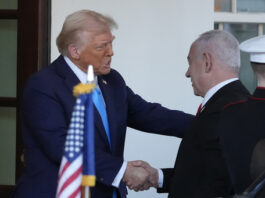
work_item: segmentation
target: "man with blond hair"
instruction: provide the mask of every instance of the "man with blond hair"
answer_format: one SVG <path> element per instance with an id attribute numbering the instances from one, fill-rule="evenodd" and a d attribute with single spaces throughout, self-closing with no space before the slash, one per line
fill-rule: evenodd
<path id="1" fill-rule="evenodd" d="M 128 87 L 119 73 L 110 67 L 113 54 L 112 44 L 114 39 L 111 30 L 117 26 L 114 20 L 96 12 L 88 10 L 80 10 L 68 16 L 57 39 L 57 45 L 61 55 L 50 65 L 32 76 L 25 87 L 22 102 L 22 130 L 25 149 L 25 173 L 18 183 L 14 196 L 26 198 L 55 197 L 59 167 L 63 152 L 66 135 L 75 101 L 72 91 L 74 86 L 81 82 L 86 84 L 87 78 L 87 69 L 90 64 L 94 67 L 95 83 L 104 102 L 107 117 L 105 121 L 95 107 L 95 144 L 96 186 L 91 191 L 91 198 L 125 198 L 127 193 L 126 187 L 123 180 L 136 187 L 146 189 L 150 187 L 150 183 L 140 186 L 142 182 L 148 180 L 148 175 L 146 170 L 140 167 L 134 167 L 131 162 L 124 161 L 123 156 L 126 131 L 127 126 L 140 130 L 160 134 L 182 137 L 185 130 L 194 117 L 179 111 L 169 110 L 156 103 L 148 103 Z M 80 190 L 78 185 L 76 191 Z"/>

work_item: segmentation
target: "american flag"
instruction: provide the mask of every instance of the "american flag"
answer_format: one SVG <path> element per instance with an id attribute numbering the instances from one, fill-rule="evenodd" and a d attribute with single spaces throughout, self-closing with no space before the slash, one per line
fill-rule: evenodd
<path id="1" fill-rule="evenodd" d="M 83 159 L 84 135 L 85 124 L 85 120 L 86 100 L 92 94 L 82 94 L 77 98 L 72 115 L 71 122 L 67 134 L 64 151 L 64 155 L 62 159 L 60 168 L 59 172 L 59 176 L 56 197 L 59 198 L 80 198 L 81 196 L 82 169 Z"/>

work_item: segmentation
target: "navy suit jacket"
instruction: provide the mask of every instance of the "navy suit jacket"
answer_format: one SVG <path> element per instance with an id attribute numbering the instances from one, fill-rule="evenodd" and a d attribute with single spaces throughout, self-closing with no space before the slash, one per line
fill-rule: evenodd
<path id="1" fill-rule="evenodd" d="M 22 102 L 22 127 L 23 139 L 25 150 L 25 169 L 24 174 L 18 183 L 13 197 L 34 198 L 50 198 L 55 197 L 57 183 L 58 171 L 63 153 L 65 139 L 75 100 L 72 93 L 73 87 L 79 83 L 78 79 L 67 64 L 61 55 L 50 65 L 32 76 L 28 81 L 24 91 Z M 113 188 L 112 183 L 123 163 L 123 156 L 126 131 L 127 126 L 140 130 L 153 133 L 181 137 L 186 128 L 194 117 L 179 111 L 175 111 L 164 108 L 159 104 L 147 102 L 133 92 L 125 83 L 123 79 L 118 72 L 112 69 L 108 75 L 98 76 L 98 83 L 102 92 L 105 101 L 111 137 L 111 142 L 112 148 L 110 148 L 104 128 L 99 113 L 95 109 L 95 144 L 96 176 L 97 178 L 96 187 L 91 188 L 92 198 L 112 198 Z M 121 181 L 118 191 L 118 195 L 123 198 L 126 197 L 127 191 L 124 183 Z"/>

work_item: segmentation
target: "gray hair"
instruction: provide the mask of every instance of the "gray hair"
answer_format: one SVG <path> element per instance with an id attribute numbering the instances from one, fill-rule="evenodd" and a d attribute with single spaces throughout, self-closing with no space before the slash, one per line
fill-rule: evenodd
<path id="1" fill-rule="evenodd" d="M 194 42 L 199 43 L 201 49 L 207 50 L 210 51 L 213 56 L 219 61 L 231 69 L 236 72 L 239 72 L 240 64 L 240 53 L 239 44 L 236 38 L 231 34 L 227 32 L 218 30 L 212 30 L 204 33 L 200 35 L 198 39 Z"/>
<path id="2" fill-rule="evenodd" d="M 87 42 L 81 35 L 85 32 L 102 33 L 111 31 L 114 28 L 118 28 L 118 26 L 114 20 L 111 17 L 105 16 L 101 14 L 94 11 L 88 10 L 82 10 L 75 12 L 68 16 L 66 18 L 61 31 L 56 40 L 56 42 L 59 52 L 63 55 L 68 55 L 68 49 L 67 49 L 70 44 L 83 44 Z"/>

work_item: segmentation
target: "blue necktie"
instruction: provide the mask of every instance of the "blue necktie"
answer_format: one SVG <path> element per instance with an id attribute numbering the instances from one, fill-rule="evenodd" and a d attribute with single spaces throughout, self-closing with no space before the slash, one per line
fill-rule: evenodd
<path id="1" fill-rule="evenodd" d="M 107 115 L 104 101 L 103 97 L 100 90 L 97 88 L 95 88 L 93 94 L 92 93 L 92 98 L 93 102 L 97 109 L 99 113 L 103 123 L 107 137 L 108 141 L 110 145 L 111 148 L 111 142 L 109 128 Z"/>
<path id="2" fill-rule="evenodd" d="M 109 128 L 107 116 L 104 100 L 100 90 L 97 88 L 95 88 L 93 94 L 92 93 L 92 98 L 93 102 L 97 109 L 101 117 L 106 133 L 110 146 L 111 148 L 111 142 Z M 117 192 L 115 189 L 113 192 L 113 198 L 117 198 Z"/>

